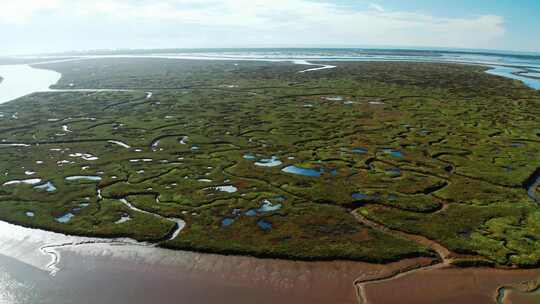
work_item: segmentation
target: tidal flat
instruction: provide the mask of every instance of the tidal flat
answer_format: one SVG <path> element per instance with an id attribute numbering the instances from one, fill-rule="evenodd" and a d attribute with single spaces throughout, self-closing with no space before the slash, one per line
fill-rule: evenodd
<path id="1" fill-rule="evenodd" d="M 429 264 L 453 267 L 481 266 L 502 270 L 521 268 L 537 269 L 540 265 L 540 213 L 538 179 L 540 164 L 540 93 L 519 82 L 487 74 L 486 67 L 436 63 L 375 62 L 327 62 L 336 68 L 309 71 L 288 62 L 220 61 L 117 58 L 59 62 L 39 66 L 63 74 L 52 92 L 37 93 L 0 105 L 0 220 L 19 225 L 85 237 L 122 238 L 175 250 L 307 261 L 347 260 L 380 264 L 419 259 L 429 260 Z M 43 191 L 25 183 L 9 183 L 32 178 L 55 186 L 53 191 Z M 279 207 L 256 213 L 266 202 Z M 290 174 L 286 167 L 317 174 Z M 69 221 L 58 221 L 69 213 Z"/>

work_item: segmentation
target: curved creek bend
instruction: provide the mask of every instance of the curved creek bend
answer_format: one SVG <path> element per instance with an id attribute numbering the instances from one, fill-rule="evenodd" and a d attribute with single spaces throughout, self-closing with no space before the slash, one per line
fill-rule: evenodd
<path id="1" fill-rule="evenodd" d="M 439 260 L 426 258 L 408 259 L 384 265 L 355 262 L 301 262 L 195 253 L 158 248 L 156 244 L 139 242 L 129 239 L 109 239 L 77 237 L 17 226 L 0 221 L 0 303 L 12 304 L 17 303 L 87 303 L 105 302 L 128 303 L 163 302 L 170 298 L 178 299 L 178 303 L 215 303 L 224 301 L 239 303 L 388 303 L 481 303 L 498 301 L 501 286 L 513 286 L 517 283 L 538 278 L 539 270 L 510 270 L 479 268 L 460 269 L 449 265 L 455 255 L 439 244 L 422 237 L 390 230 L 353 213 L 359 221 L 376 229 L 401 236 L 431 248 L 439 256 Z M 52 90 L 48 88 L 59 80 L 61 75 L 55 72 L 33 68 L 26 65 L 0 66 L 0 75 L 5 78 L 0 84 L 0 104 L 34 92 L 53 91 L 63 92 L 124 91 L 112 89 Z M 528 86 L 540 89 L 540 81 L 516 75 L 518 68 L 495 67 L 487 73 L 523 81 Z M 526 186 L 530 197 L 540 203 L 538 195 L 534 190 L 540 183 L 540 172 L 536 173 Z M 310 63 L 304 60 L 292 60 L 295 64 L 315 66 L 298 72 L 300 73 L 336 68 L 331 65 Z M 166 219 L 175 222 L 175 230 L 166 236 L 169 240 L 177 237 L 185 225 L 183 220 L 175 218 Z M 122 198 L 122 203 L 134 211 L 160 216 L 137 208 Z M 123 143 L 111 141 L 119 146 L 130 147 Z M 152 92 L 146 92 L 146 99 L 152 98 Z M 506 303 L 504 293 L 499 303 Z M 408 299 L 402 299 L 405 292 Z"/>

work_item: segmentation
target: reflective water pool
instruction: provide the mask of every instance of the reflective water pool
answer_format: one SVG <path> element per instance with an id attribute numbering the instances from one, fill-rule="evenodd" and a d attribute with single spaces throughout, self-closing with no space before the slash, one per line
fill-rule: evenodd
<path id="1" fill-rule="evenodd" d="M 297 166 L 292 165 L 286 167 L 282 169 L 283 172 L 288 173 L 305 176 L 312 177 L 319 177 L 323 174 L 325 173 L 329 173 L 334 176 L 338 173 L 336 169 L 327 170 L 323 168 L 316 169 L 299 167 Z"/>
<path id="2" fill-rule="evenodd" d="M 283 163 L 275 156 L 270 157 L 272 158 L 266 159 L 261 159 L 256 162 L 255 163 L 256 166 L 265 167 L 274 167 L 279 166 Z"/>
<path id="3" fill-rule="evenodd" d="M 34 186 L 34 189 L 44 190 L 48 192 L 55 192 L 57 189 L 55 185 L 51 182 L 49 181 L 45 183 L 40 185 Z"/>
<path id="4" fill-rule="evenodd" d="M 226 227 L 229 226 L 234 223 L 235 220 L 232 218 L 224 218 L 221 223 L 222 225 L 222 227 Z"/>
<path id="5" fill-rule="evenodd" d="M 68 181 L 77 181 L 81 180 L 86 181 L 101 181 L 102 179 L 101 177 L 97 176 L 70 176 L 65 178 Z"/>
<path id="6" fill-rule="evenodd" d="M 64 215 L 55 219 L 57 222 L 62 223 L 68 223 L 75 215 L 72 213 L 68 213 Z"/>
<path id="7" fill-rule="evenodd" d="M 257 222 L 257 224 L 262 230 L 267 231 L 272 229 L 272 224 L 266 220 L 264 219 L 259 219 Z"/>
<path id="8" fill-rule="evenodd" d="M 32 93 L 39 92 L 48 91 L 50 86 L 58 82 L 61 77 L 60 73 L 54 71 L 34 68 L 28 65 L 0 65 L 0 75 L 3 79 L 0 83 L 0 104 L 7 102 Z"/>
<path id="9" fill-rule="evenodd" d="M 354 153 L 360 154 L 364 154 L 368 152 L 369 151 L 365 148 L 359 147 L 355 147 L 357 148 L 353 148 L 352 151 Z"/>

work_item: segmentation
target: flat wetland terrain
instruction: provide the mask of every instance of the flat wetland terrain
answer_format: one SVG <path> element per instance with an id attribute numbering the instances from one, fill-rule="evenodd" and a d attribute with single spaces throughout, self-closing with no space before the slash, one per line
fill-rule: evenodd
<path id="1" fill-rule="evenodd" d="M 497 272 L 540 267 L 540 92 L 527 87 L 520 82 L 486 74 L 484 67 L 448 64 L 389 62 L 333 62 L 337 68 L 301 73 L 307 67 L 286 62 L 222 61 L 115 58 L 60 62 L 38 66 L 63 74 L 54 88 L 62 91 L 37 93 L 0 105 L 0 221 L 73 235 L 109 238 L 127 238 L 171 249 L 223 254 L 310 261 L 341 260 L 374 263 L 394 263 L 415 258 L 423 262 L 375 278 L 396 277 L 396 283 L 409 291 L 412 281 L 444 284 L 436 274 L 450 270 L 436 269 L 434 274 L 406 273 L 413 269 L 447 267 L 461 271 L 477 271 L 453 267 L 485 266 L 474 276 L 490 278 L 488 295 L 499 286 L 517 283 L 499 279 Z M 390 295 L 379 287 L 364 285 L 376 279 L 367 277 L 355 280 L 359 301 L 371 295 L 382 300 Z M 449 273 L 448 280 L 460 281 L 459 273 Z M 528 297 L 513 290 L 512 298 Z M 485 293 L 469 299 L 486 300 Z M 523 292 L 534 290 L 537 284 L 530 284 Z"/>

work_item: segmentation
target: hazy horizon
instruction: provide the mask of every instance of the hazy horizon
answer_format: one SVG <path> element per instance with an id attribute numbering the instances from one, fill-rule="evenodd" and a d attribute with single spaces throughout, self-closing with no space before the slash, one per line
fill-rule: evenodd
<path id="1" fill-rule="evenodd" d="M 93 1 L 38 0 L 0 1 L 0 33 L 4 40 L 0 55 L 9 55 L 65 52 L 69 51 L 111 49 L 230 48 L 314 47 L 329 48 L 446 48 L 532 52 L 540 52 L 540 40 L 530 38 L 530 29 L 540 28 L 540 23 L 535 12 L 540 11 L 540 3 L 531 0 L 521 1 L 517 6 L 514 2 L 505 0 L 496 2 L 483 0 L 472 3 L 462 0 L 450 4 L 439 1 L 416 0 L 412 1 L 381 0 L 377 1 L 325 0 L 167 0 L 158 2 L 143 0 L 99 0 Z"/>

